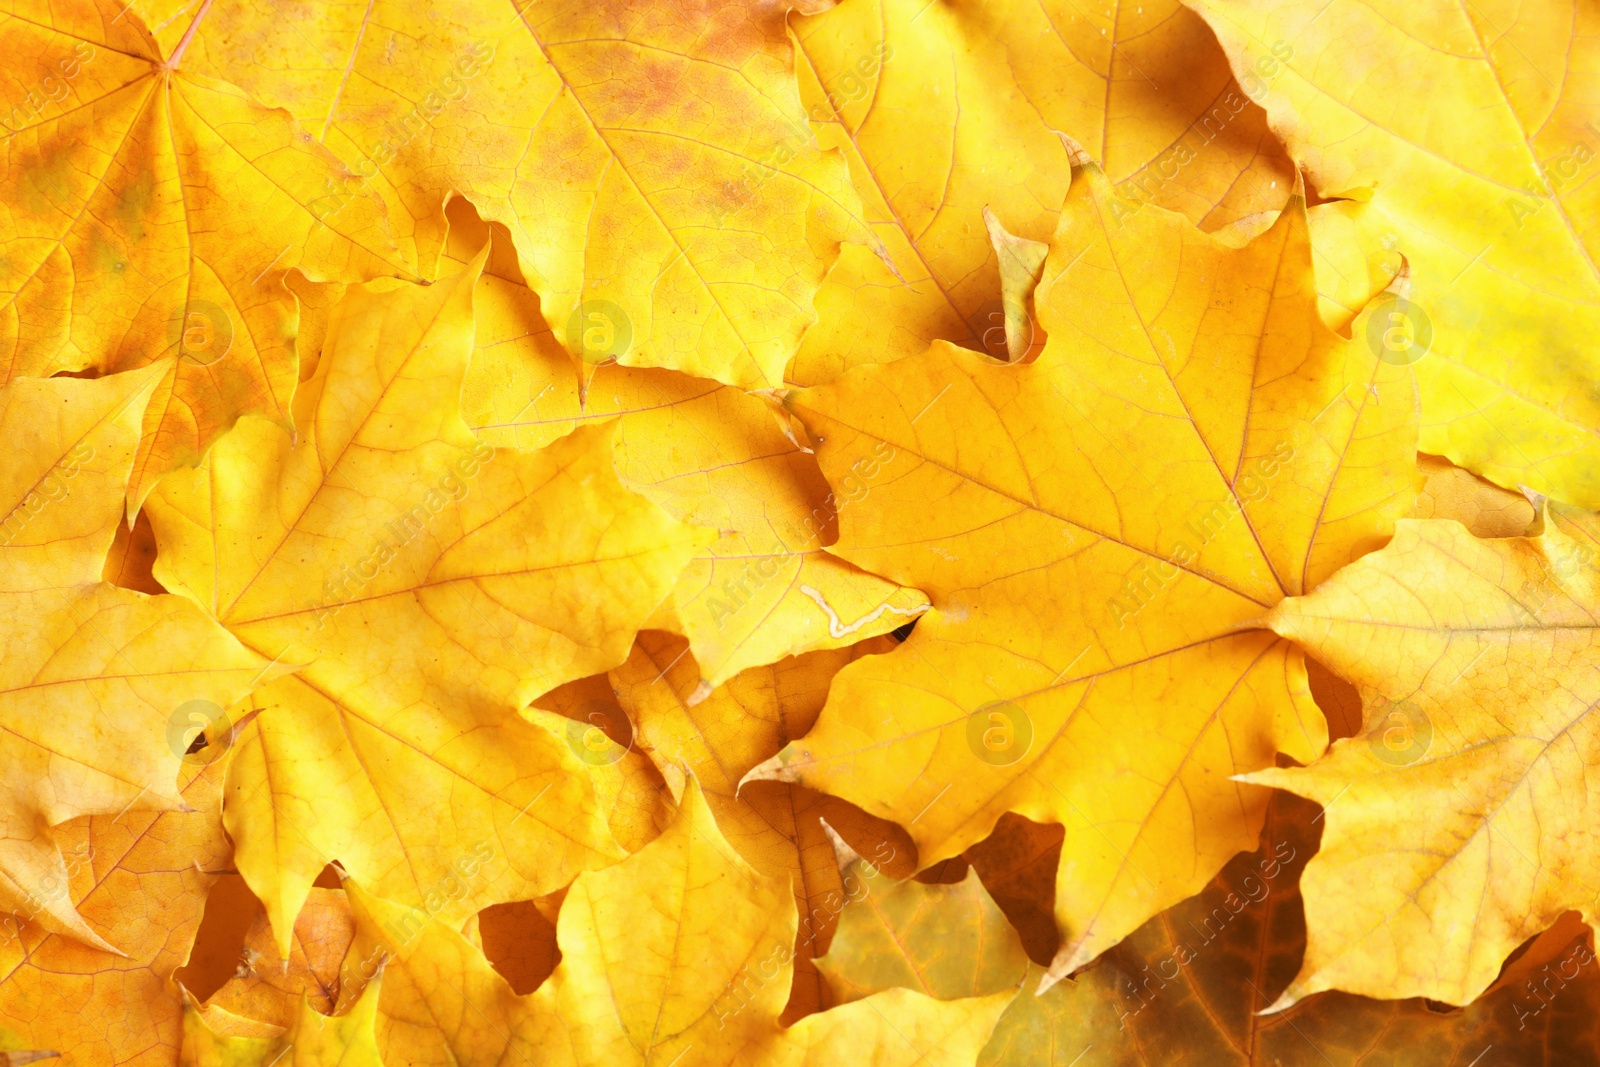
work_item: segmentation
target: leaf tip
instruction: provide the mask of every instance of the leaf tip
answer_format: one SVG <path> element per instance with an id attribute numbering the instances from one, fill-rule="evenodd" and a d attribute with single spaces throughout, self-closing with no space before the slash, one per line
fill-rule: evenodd
<path id="1" fill-rule="evenodd" d="M 746 784 L 756 781 L 774 781 L 786 783 L 796 783 L 800 781 L 799 767 L 811 761 L 808 753 L 790 744 L 774 756 L 752 768 L 739 782 L 737 791 L 741 791 Z"/>
<path id="2" fill-rule="evenodd" d="M 1065 132 L 1058 130 L 1052 130 L 1061 141 L 1067 153 L 1072 168 L 1076 170 L 1082 167 L 1094 165 L 1095 161 L 1085 148 Z"/>

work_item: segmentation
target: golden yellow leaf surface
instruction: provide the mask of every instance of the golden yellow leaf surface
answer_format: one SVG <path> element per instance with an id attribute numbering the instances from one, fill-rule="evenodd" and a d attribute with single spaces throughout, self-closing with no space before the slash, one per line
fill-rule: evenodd
<path id="1" fill-rule="evenodd" d="M 381 194 L 427 272 L 445 242 L 447 194 L 464 193 L 489 220 L 506 224 L 550 328 L 576 353 L 598 329 L 626 365 L 666 367 L 746 388 L 776 387 L 814 313 L 811 300 L 845 237 L 868 240 L 842 159 L 818 149 L 799 102 L 784 4 L 726 5 L 643 0 L 599 6 L 577 0 L 539 6 L 459 0 L 422 7 L 400 0 L 358 3 L 299 0 L 284 9 L 236 0 L 220 0 L 189 48 L 188 66 L 232 79 L 262 100 L 288 109 L 349 165 L 353 176 L 331 192 L 337 205 L 356 195 Z"/>
<path id="2" fill-rule="evenodd" d="M 894 629 L 927 605 L 923 594 L 863 571 L 823 550 L 835 535 L 837 510 L 858 488 L 852 485 L 831 493 L 812 456 L 795 440 L 771 402 L 760 396 L 677 373 L 607 364 L 584 367 L 581 377 L 538 314 L 538 298 L 517 279 L 486 274 L 478 293 L 476 346 L 463 388 L 464 416 L 484 441 L 497 446 L 541 448 L 578 429 L 614 420 L 618 473 L 629 486 L 683 521 L 720 531 L 720 538 L 700 548 L 680 578 L 662 625 L 688 637 L 707 692 L 747 669 L 813 650 L 844 647 Z"/>
<path id="3" fill-rule="evenodd" d="M 529 998 L 515 995 L 468 942 L 439 923 L 354 889 L 361 953 L 387 951 L 379 1024 L 380 1047 L 391 1055 L 402 1048 L 410 1063 L 478 1067 L 523 1059 L 544 1064 L 757 1065 L 821 1066 L 850 1059 L 879 1065 L 972 1064 L 1006 1000 L 1005 995 L 943 1002 L 900 990 L 805 1018 L 789 1029 L 778 1026 L 794 949 L 795 915 L 790 888 L 749 868 L 722 836 L 692 778 L 676 822 L 651 845 L 611 868 L 579 875 L 561 909 L 557 926 L 562 960 L 549 980 Z"/>
<path id="4" fill-rule="evenodd" d="M 207 1013 L 220 1010 L 236 1016 L 285 1028 L 292 1026 L 303 1001 L 321 1015 L 333 1015 L 339 1000 L 341 965 L 355 934 L 354 918 L 341 890 L 313 888 L 295 922 L 289 957 L 281 958 L 265 909 L 257 910 L 245 937 L 241 956 L 233 976 L 203 1003 Z"/>
<path id="5" fill-rule="evenodd" d="M 1039 1064 L 1091 1063 L 1108 1067 L 1148 1067 L 1159 1064 L 1217 1067 L 1275 1067 L 1318 1063 L 1349 1067 L 1460 1067 L 1488 1057 L 1526 1067 L 1588 1062 L 1600 1047 L 1590 1019 L 1600 986 L 1588 932 L 1565 922 L 1534 943 L 1508 967 L 1487 997 L 1461 1012 L 1444 1012 L 1417 999 L 1383 1002 L 1337 993 L 1323 993 L 1282 1012 L 1260 1012 L 1292 976 L 1305 943 L 1297 880 L 1317 846 L 1321 813 L 1314 805 L 1281 794 L 1268 810 L 1260 848 L 1234 858 L 1201 893 L 1153 919 L 1083 972 L 1035 997 L 1030 984 L 1012 999 L 978 1061 L 984 1067 L 1034 1067 Z M 996 937 L 973 938 L 975 915 L 995 910 L 981 888 L 867 878 L 856 902 L 846 909 L 833 949 L 818 964 L 832 975 L 836 957 L 859 996 L 942 976 L 952 991 L 986 987 L 982 976 L 1016 972 L 1022 949 L 1008 927 Z"/>
<path id="6" fill-rule="evenodd" d="M 1406 372 L 1327 330 L 1317 316 L 1302 211 L 1296 202 L 1248 246 L 1232 248 L 1153 206 L 1114 222 L 1119 204 L 1097 166 L 1079 169 L 1035 299 L 1049 342 L 1036 363 L 1011 366 L 943 344 L 891 366 L 867 366 L 790 397 L 832 484 L 859 478 L 863 499 L 842 509 L 838 554 L 872 572 L 928 591 L 933 607 L 900 650 L 843 669 L 816 728 L 749 776 L 802 782 L 907 825 L 927 866 L 982 840 L 1006 811 L 1066 826 L 1055 911 L 1064 940 L 1050 974 L 1055 979 L 1087 963 L 1156 913 L 1199 890 L 1233 854 L 1254 842 L 1268 795 L 1230 776 L 1272 765 L 1278 751 L 1308 762 L 1326 745 L 1325 722 L 1309 697 L 1301 652 L 1248 625 L 1281 599 L 1311 589 L 1350 559 L 1378 545 L 1414 497 L 1415 392 Z"/>
<path id="7" fill-rule="evenodd" d="M 369 984 L 347 1013 L 331 1018 L 312 1009 L 308 998 L 302 998 L 292 1024 L 280 1034 L 263 1037 L 225 1036 L 216 1034 L 195 1007 L 185 1004 L 184 1035 L 180 1067 L 339 1067 L 383 1067 L 376 1044 L 374 1025 L 378 1008 L 381 985 L 376 979 Z"/>
<path id="8" fill-rule="evenodd" d="M 1503 489 L 1438 456 L 1418 455 L 1418 466 L 1425 479 L 1409 518 L 1454 519 L 1462 523 L 1474 536 L 1482 538 L 1519 536 L 1529 533 L 1536 520 L 1536 510 L 1526 496 Z"/>
<path id="9" fill-rule="evenodd" d="M 0 474 L 0 739 L 8 779 L 0 798 L 0 905 L 54 933 L 65 933 L 102 948 L 108 946 L 79 916 L 63 891 L 67 871 L 50 829 L 77 816 L 181 806 L 176 780 L 181 760 L 195 733 L 189 711 L 230 705 L 267 677 L 269 665 L 181 597 L 142 595 L 102 582 L 103 567 L 119 520 L 146 404 L 161 371 L 151 368 L 96 380 L 19 380 L 0 390 L 0 447 L 9 458 Z"/>
<path id="10" fill-rule="evenodd" d="M 158 477 L 179 465 L 191 465 L 244 413 L 289 424 L 295 373 L 295 303 L 283 285 L 285 270 L 298 266 L 309 275 L 356 281 L 385 274 L 414 274 L 392 244 L 381 200 L 361 193 L 334 214 L 319 198 L 350 176 L 343 164 L 282 112 L 264 107 L 226 81 L 178 68 L 178 42 L 163 52 L 136 12 L 112 0 L 14 0 L 0 14 L 0 50 L 7 58 L 0 88 L 7 101 L 23 101 L 4 118 L 6 151 L 0 193 L 9 210 L 0 216 L 0 380 L 87 368 L 107 373 L 158 364 L 164 372 L 149 406 L 128 495 L 136 510 Z"/>
<path id="11" fill-rule="evenodd" d="M 861 860 L 844 873 L 845 883 L 853 890 L 851 903 L 844 908 L 828 953 L 816 962 L 840 1002 L 851 1002 L 887 988 L 910 988 L 943 1001 L 1018 989 L 1030 965 L 1020 940 L 973 870 L 956 884 L 925 885 L 914 880 L 896 882 L 882 876 Z"/>
<path id="12" fill-rule="evenodd" d="M 681 640 L 648 630 L 641 634 L 628 661 L 611 672 L 617 700 L 637 727 L 637 741 L 681 792 L 686 774 L 694 776 L 719 829 L 746 862 L 762 875 L 792 884 L 799 918 L 794 961 L 794 988 L 785 1012 L 785 1022 L 818 1009 L 826 1002 L 810 960 L 827 946 L 845 899 L 845 887 L 823 822 L 855 839 L 880 864 L 908 871 L 915 866 L 907 842 L 848 803 L 801 786 L 769 781 L 738 785 L 746 772 L 810 729 L 825 702 L 830 681 L 842 666 L 866 654 L 887 652 L 896 642 L 884 636 L 847 649 L 822 651 L 747 670 L 698 701 L 699 672 Z"/>
<path id="13" fill-rule="evenodd" d="M 1325 1064 L 1351 1067 L 1457 1067 L 1493 1061 L 1535 1067 L 1587 1062 L 1597 1054 L 1596 1034 L 1588 1017 L 1600 992 L 1600 973 L 1587 938 L 1568 928 L 1538 956 L 1532 951 L 1508 971 L 1493 994 L 1460 1012 L 1442 1012 L 1420 1000 L 1376 1001 L 1338 993 L 1323 993 L 1280 1013 L 1260 1013 L 1292 976 L 1305 943 L 1296 880 L 1317 846 L 1321 812 L 1305 802 L 1281 795 L 1270 808 L 1259 850 L 1234 858 L 1202 893 L 1151 921 L 1073 982 L 1059 984 L 1040 997 L 1019 994 L 1008 1008 L 978 1062 L 983 1067 L 1028 1067 L 1043 1062 L 1070 1063 L 1074 1056 L 1107 1067 L 1145 1067 L 1152 1064 L 1240 1067 Z"/>
<path id="14" fill-rule="evenodd" d="M 284 949 L 313 878 L 333 859 L 376 889 L 457 921 L 486 904 L 550 892 L 583 868 L 621 857 L 584 764 L 559 734 L 518 717 L 515 709 L 562 682 L 608 668 L 625 659 L 633 632 L 670 590 L 691 553 L 704 539 L 616 481 L 607 429 L 580 430 L 538 453 L 493 447 L 475 439 L 460 417 L 459 392 L 473 338 L 472 296 L 482 256 L 469 269 L 430 287 L 387 284 L 350 292 L 333 323 L 315 375 L 296 395 L 297 440 L 259 419 L 242 423 L 200 466 L 166 479 L 150 501 L 161 583 L 199 603 L 247 646 L 303 671 L 254 694 L 259 716 L 247 728 L 230 767 L 228 821 L 240 871 L 264 903 Z M 442 832 L 451 823 L 474 828 L 464 835 Z"/>
<path id="15" fill-rule="evenodd" d="M 893 266 L 864 246 L 847 246 L 817 299 L 821 320 L 808 334 L 789 380 L 815 385 L 860 362 L 883 362 L 918 353 L 937 337 L 1000 355 L 1005 351 L 998 255 L 982 225 L 984 208 L 1022 238 L 1048 240 L 1070 181 L 1069 153 L 1055 131 L 1063 132 L 1087 148 L 1137 211 L 1145 201 L 1180 210 L 1208 230 L 1285 204 L 1294 181 L 1288 159 L 1267 128 L 1264 114 L 1240 89 L 1215 38 L 1200 18 L 1174 0 L 1093 9 L 1069 0 L 1024 4 L 973 5 L 915 0 L 852 0 L 795 21 L 801 89 L 822 143 L 845 154 L 867 218 Z"/>
<path id="16" fill-rule="evenodd" d="M 1398 4 L 1365 0 L 1267 5 L 1228 0 L 1194 0 L 1238 67 L 1277 56 L 1283 71 L 1263 89 L 1270 121 L 1321 192 L 1367 201 L 1355 218 L 1367 245 L 1397 248 L 1409 261 L 1414 287 L 1410 305 L 1392 308 L 1417 375 L 1423 403 L 1421 446 L 1511 489 L 1525 483 L 1583 506 L 1600 507 L 1600 405 L 1591 386 L 1599 370 L 1589 340 L 1600 320 L 1600 277 L 1595 220 L 1600 188 L 1591 181 L 1600 151 L 1594 116 L 1600 103 L 1596 11 L 1569 1 Z"/>
<path id="17" fill-rule="evenodd" d="M 1342 742 L 1309 768 L 1265 770 L 1251 777 L 1317 800 L 1329 808 L 1324 846 L 1304 876 L 1309 943 L 1304 965 L 1283 1002 L 1333 987 L 1381 997 L 1421 996 L 1463 1005 L 1489 986 L 1510 950 L 1572 909 L 1592 924 L 1596 884 L 1583 812 L 1587 766 L 1594 762 L 1590 711 L 1600 692 L 1595 649 L 1598 543 L 1579 523 L 1547 521 L 1541 536 L 1479 540 L 1456 521 L 1404 520 L 1390 545 L 1352 564 L 1311 595 L 1283 602 L 1272 613 L 1271 624 L 1359 687 L 1365 707 L 1365 735 Z"/>
<path id="18" fill-rule="evenodd" d="M 997 822 L 993 834 L 964 853 L 963 857 L 978 874 L 986 890 L 1015 929 L 1030 960 L 1048 964 L 1059 947 L 1060 938 L 1054 920 L 1054 889 L 1064 831 L 1059 824 L 1037 823 L 1009 812 Z"/>
<path id="19" fill-rule="evenodd" d="M 114 955 L 50 931 L 20 910 L 5 917 L 0 929 L 0 1050 L 52 1050 L 56 1067 L 100 1067 L 107 1063 L 162 1067 L 175 1063 L 181 1041 L 181 996 L 169 976 L 186 960 L 215 872 L 227 866 L 230 850 L 220 819 L 222 764 L 190 756 L 182 767 L 180 796 L 187 810 L 156 812 L 137 810 L 74 819 L 54 829 L 67 861 L 60 880 L 41 881 L 36 890 L 41 896 L 69 898 L 83 918 L 123 954 Z"/>

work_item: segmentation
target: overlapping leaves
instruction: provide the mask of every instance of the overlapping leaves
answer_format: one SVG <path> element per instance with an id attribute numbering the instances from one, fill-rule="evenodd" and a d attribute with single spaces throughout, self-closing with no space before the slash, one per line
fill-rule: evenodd
<path id="1" fill-rule="evenodd" d="M 15 0 L 0 5 L 0 358 L 0 747 L 7 764 L 0 804 L 0 1062 L 165 1064 L 1036 1063 L 1567 1063 L 1593 1060 L 1595 846 L 1588 828 L 1600 564 L 1593 365 L 1593 12 L 1573 3 L 1073 5 L 862 0 L 729 3 L 330 0 Z"/>

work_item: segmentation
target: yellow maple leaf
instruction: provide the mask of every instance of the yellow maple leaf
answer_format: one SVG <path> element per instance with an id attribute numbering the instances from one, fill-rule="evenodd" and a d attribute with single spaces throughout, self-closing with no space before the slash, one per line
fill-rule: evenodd
<path id="1" fill-rule="evenodd" d="M 1528 947 L 1482 1000 L 1460 1012 L 1443 1012 L 1419 999 L 1378 1001 L 1340 993 L 1324 993 L 1278 1013 L 1260 1011 L 1291 979 L 1305 943 L 1297 880 L 1316 848 L 1322 814 L 1314 805 L 1281 793 L 1270 804 L 1259 849 L 1237 856 L 1198 894 L 1146 923 L 1087 970 L 1037 996 L 1026 988 L 1011 1001 L 977 1061 L 980 1067 L 1033 1067 L 1042 1063 L 1143 1067 L 1156 1063 L 1202 1067 L 1279 1067 L 1290 1064 L 1336 1064 L 1340 1067 L 1458 1067 L 1493 1056 L 1526 1067 L 1591 1062 L 1598 1050 L 1592 1029 L 1579 1022 L 1600 997 L 1600 970 L 1582 924 L 1563 923 Z M 856 995 L 941 980 L 948 996 L 991 985 L 1019 967 L 1020 946 L 1009 928 L 974 937 L 975 913 L 993 913 L 994 906 L 975 882 L 952 887 L 867 877 L 859 901 L 846 909 L 834 947 L 819 965 L 847 976 Z"/>
<path id="2" fill-rule="evenodd" d="M 1600 273 L 1594 256 L 1596 189 L 1590 178 L 1600 161 L 1600 131 L 1593 119 L 1600 96 L 1593 14 L 1568 0 L 1460 5 L 1433 0 L 1417 5 L 1366 2 L 1253 4 L 1224 0 L 1194 0 L 1239 68 L 1265 62 L 1275 71 L 1259 93 L 1277 129 L 1321 193 L 1367 201 L 1352 215 L 1367 245 L 1399 249 L 1409 262 L 1415 290 L 1372 327 L 1381 334 L 1396 328 L 1395 344 L 1414 362 L 1423 404 L 1421 446 L 1512 489 L 1524 483 L 1584 506 L 1600 507 L 1600 406 L 1590 385 L 1600 372 L 1589 342 L 1600 322 Z"/>
<path id="3" fill-rule="evenodd" d="M 381 981 L 371 981 L 346 1014 L 330 1017 L 313 1009 L 308 996 L 301 999 L 291 1026 L 272 1036 L 224 1036 L 216 1033 L 198 1008 L 186 1003 L 184 1014 L 184 1038 L 179 1064 L 184 1067 L 383 1067 L 377 1048 L 374 1027 L 378 1009 Z"/>
<path id="4" fill-rule="evenodd" d="M 837 509 L 853 490 L 831 494 L 814 461 L 766 398 L 678 373 L 614 365 L 583 365 L 575 376 L 570 357 L 541 321 L 537 297 L 516 278 L 486 274 L 479 296 L 476 346 L 463 388 L 464 415 L 482 439 L 493 445 L 542 448 L 579 428 L 616 420 L 617 472 L 629 486 L 683 521 L 721 531 L 721 537 L 699 550 L 681 576 L 667 610 L 651 624 L 689 637 L 694 660 L 704 673 L 702 696 L 746 669 L 814 650 L 848 646 L 899 626 L 927 606 L 922 593 L 872 575 L 824 551 L 835 535 Z M 475 232 L 466 218 L 456 216 L 451 234 Z"/>
<path id="5" fill-rule="evenodd" d="M 506 224 L 549 326 L 572 351 L 604 351 L 628 365 L 669 367 L 746 388 L 778 386 L 804 331 L 815 318 L 811 300 L 845 236 L 868 241 L 842 159 L 818 150 L 798 100 L 784 3 L 728 8 L 709 1 L 635 0 L 602 6 L 576 1 L 539 6 L 461 2 L 421 8 L 404 0 L 378 0 L 368 5 L 305 3 L 298 18 L 242 0 L 222 0 L 191 46 L 190 67 L 233 79 L 263 100 L 286 107 L 352 166 L 352 190 L 381 193 L 395 218 L 407 217 L 425 274 L 443 246 L 447 195 L 462 192 L 491 220 Z"/>
<path id="6" fill-rule="evenodd" d="M 5 97 L 25 101 L 9 115 L 0 197 L 9 207 L 0 220 L 0 286 L 8 295 L 0 322 L 0 380 L 88 368 L 107 373 L 158 363 L 165 371 L 149 406 L 128 497 L 136 511 L 160 475 L 193 462 L 244 413 L 289 423 L 289 406 L 296 382 L 294 301 L 281 284 L 286 269 L 297 266 L 312 276 L 359 280 L 386 274 L 413 274 L 392 245 L 381 200 L 361 194 L 335 213 L 319 200 L 349 172 L 284 113 L 261 106 L 227 82 L 177 69 L 181 41 L 164 55 L 135 12 L 112 0 L 81 0 L 67 5 L 19 0 L 0 19 L 0 52 L 6 54 Z"/>
<path id="7" fill-rule="evenodd" d="M 149 596 L 105 584 L 101 575 L 122 507 L 145 405 L 162 371 L 149 368 L 98 380 L 20 380 L 0 390 L 0 446 L 10 458 L 0 474 L 0 689 L 0 754 L 8 767 L 8 786 L 0 813 L 0 904 L 53 932 L 71 934 L 103 949 L 109 947 L 79 917 L 65 893 L 65 867 L 49 828 L 80 815 L 181 806 L 175 780 L 183 754 L 208 711 L 234 702 L 267 676 L 268 660 L 249 651 L 187 601 L 175 596 Z"/>
<path id="8" fill-rule="evenodd" d="M 175 1062 L 181 1039 L 181 999 L 169 976 L 185 961 L 216 873 L 226 867 L 231 851 L 220 821 L 222 765 L 192 757 L 184 761 L 180 793 L 185 809 L 160 812 L 137 811 L 77 818 L 54 829 L 67 861 L 64 881 L 40 883 L 40 892 L 70 898 L 87 921 L 121 951 L 115 956 L 26 921 L 26 914 L 7 915 L 0 925 L 0 1050 L 51 1050 L 53 1067 L 98 1067 L 110 1063 L 154 1067 Z"/>
<path id="9" fill-rule="evenodd" d="M 295 923 L 290 953 L 286 959 L 279 957 L 277 943 L 265 910 L 255 901 L 256 909 L 245 934 L 240 963 L 233 975 L 205 1000 L 201 1018 L 217 1018 L 216 1011 L 287 1029 L 292 1025 L 304 1002 L 323 1015 L 333 1015 L 338 1005 L 340 968 L 355 934 L 354 920 L 341 889 L 313 888 Z"/>
<path id="10" fill-rule="evenodd" d="M 937 342 L 923 357 L 859 369 L 790 398 L 833 485 L 854 477 L 866 487 L 859 502 L 843 508 L 837 553 L 871 571 L 926 590 L 934 605 L 902 648 L 842 670 L 816 728 L 749 776 L 804 782 L 908 826 L 927 866 L 982 840 L 1006 811 L 1066 826 L 1055 912 L 1065 939 L 1050 973 L 1055 979 L 1085 964 L 1154 914 L 1200 889 L 1232 854 L 1254 843 L 1268 794 L 1230 781 L 1232 774 L 1271 766 L 1278 751 L 1307 762 L 1326 745 L 1325 721 L 1310 699 L 1300 651 L 1247 625 L 1284 597 L 1301 593 L 1382 540 L 1414 496 L 1415 393 L 1406 372 L 1327 330 L 1317 317 L 1302 206 L 1297 198 L 1263 235 L 1234 248 L 1155 207 L 1124 218 L 1098 166 L 1079 169 L 1035 299 L 1050 342 L 1036 363 L 1011 366 Z"/>
<path id="11" fill-rule="evenodd" d="M 744 773 L 811 728 L 825 701 L 829 683 L 841 667 L 864 654 L 888 652 L 896 642 L 884 636 L 847 649 L 822 651 L 745 671 L 695 703 L 700 674 L 681 640 L 647 631 L 640 636 L 628 661 L 610 672 L 617 699 L 637 725 L 637 744 L 654 759 L 681 795 L 686 773 L 693 775 L 720 830 L 747 863 L 763 875 L 792 883 L 800 919 L 794 961 L 794 988 L 783 1017 L 787 1022 L 820 1008 L 825 1003 L 810 960 L 827 945 L 845 900 L 844 884 L 823 823 L 850 835 L 881 864 L 908 874 L 914 867 L 914 850 L 892 824 L 881 823 L 843 801 L 794 784 L 761 782 L 738 788 Z"/>
<path id="12" fill-rule="evenodd" d="M 789 380 L 814 385 L 859 362 L 886 362 L 920 352 L 937 337 L 1003 355 L 1005 317 L 1017 308 L 1000 297 L 997 256 L 980 221 L 986 207 L 1014 234 L 1041 241 L 1049 237 L 1070 181 L 1069 152 L 1055 132 L 1062 131 L 1087 148 L 1130 201 L 1130 213 L 1147 201 L 1183 211 L 1208 230 L 1285 204 L 1294 181 L 1289 161 L 1267 129 L 1265 115 L 1235 83 L 1226 58 L 1203 21 L 1175 0 L 1157 0 L 1092 12 L 1072 0 L 1045 0 L 1037 4 L 975 6 L 918 0 L 850 0 L 820 14 L 796 19 L 801 89 L 820 141 L 843 152 L 869 221 L 893 266 L 864 246 L 846 246 L 816 301 L 822 318 L 805 339 Z"/>
<path id="13" fill-rule="evenodd" d="M 1030 959 L 1047 964 L 1054 956 L 1060 940 L 1054 919 L 1054 885 L 1064 833 L 1060 824 L 1037 823 L 1010 812 L 999 820 L 991 836 L 963 852 L 963 859 L 977 871 L 985 887 L 1015 929 Z"/>
<path id="14" fill-rule="evenodd" d="M 377 889 L 457 921 L 489 902 L 544 894 L 566 883 L 580 869 L 620 857 L 584 765 L 559 735 L 521 719 L 514 709 L 561 683 L 623 661 L 635 629 L 665 596 L 704 535 L 680 524 L 617 482 L 606 428 L 579 431 L 535 454 L 490 446 L 474 438 L 459 416 L 459 392 L 473 337 L 473 292 L 482 255 L 467 270 L 429 288 L 388 282 L 350 291 L 339 308 L 315 375 L 296 395 L 297 441 L 269 422 L 246 420 L 196 468 L 161 483 L 149 506 L 160 549 L 156 577 L 203 606 L 249 647 L 304 670 L 253 695 L 252 706 L 264 713 L 247 728 L 230 767 L 228 828 L 238 847 L 237 862 L 286 949 L 296 914 L 318 872 L 333 859 Z"/>
<path id="15" fill-rule="evenodd" d="M 1029 960 L 1017 935 L 971 868 L 959 883 L 927 885 L 914 880 L 896 881 L 881 876 L 870 864 L 859 860 L 843 873 L 851 901 L 844 909 L 828 953 L 816 962 L 840 1002 L 852 1002 L 888 988 L 911 988 L 941 1001 L 1017 990 L 1029 969 Z"/>
<path id="16" fill-rule="evenodd" d="M 1593 746 L 1589 712 L 1600 691 L 1594 638 L 1599 548 L 1592 525 L 1552 518 L 1539 536 L 1479 540 L 1454 521 L 1404 520 L 1389 546 L 1351 565 L 1308 596 L 1285 601 L 1270 616 L 1271 625 L 1357 685 L 1365 702 L 1365 735 L 1341 742 L 1311 767 L 1263 771 L 1252 778 L 1317 800 L 1329 808 L 1323 849 L 1304 875 L 1309 947 L 1303 969 L 1280 1003 L 1331 987 L 1382 997 L 1422 996 L 1462 1005 L 1488 988 L 1510 950 L 1573 908 L 1592 924 L 1598 881 L 1589 863 L 1582 797 Z"/>
<path id="17" fill-rule="evenodd" d="M 531 997 L 517 997 L 468 942 L 445 926 L 347 885 L 360 925 L 357 944 L 362 959 L 387 955 L 379 1028 L 381 1048 L 403 1049 L 410 1063 L 487 1067 L 513 1059 L 550 1064 L 726 1065 L 819 1065 L 857 1058 L 883 1067 L 972 1063 L 1007 998 L 1006 994 L 944 1003 L 901 989 L 805 1018 L 790 1028 L 779 1027 L 778 1016 L 786 999 L 796 926 L 790 887 L 750 869 L 723 838 L 691 778 L 678 818 L 656 842 L 611 868 L 579 875 L 561 908 L 557 932 L 563 959 L 549 980 Z"/>

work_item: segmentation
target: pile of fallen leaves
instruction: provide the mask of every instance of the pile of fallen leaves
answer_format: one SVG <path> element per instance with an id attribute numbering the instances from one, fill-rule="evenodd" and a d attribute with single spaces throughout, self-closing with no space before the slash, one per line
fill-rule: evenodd
<path id="1" fill-rule="evenodd" d="M 0 19 L 0 447 L 0 1065 L 715 1065 L 1482 1065 L 1600 1064 L 1600 978 L 1589 929 L 1600 906 L 1600 354 L 1600 9 L 1590 0 L 1160 0 L 1086 7 L 1075 0 L 6 0 Z"/>

